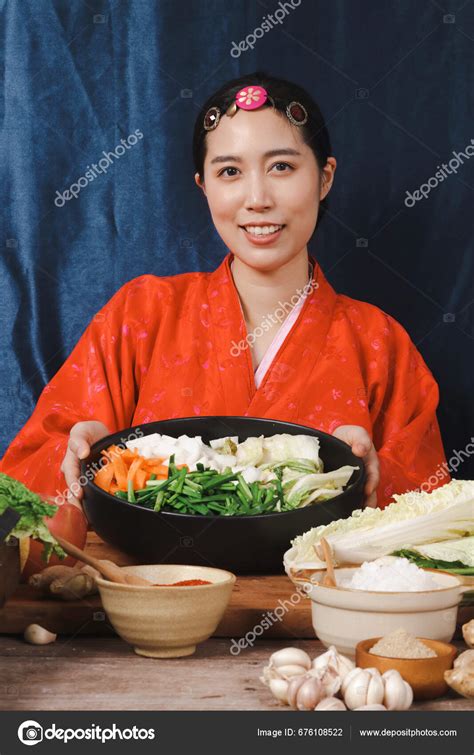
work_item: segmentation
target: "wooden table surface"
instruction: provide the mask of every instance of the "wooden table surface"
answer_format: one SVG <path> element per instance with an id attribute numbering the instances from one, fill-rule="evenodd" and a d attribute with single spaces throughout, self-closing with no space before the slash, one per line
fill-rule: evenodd
<path id="1" fill-rule="evenodd" d="M 0 636 L 0 709 L 7 710 L 266 710 L 289 710 L 276 702 L 268 690 L 258 679 L 271 653 L 290 644 L 288 640 L 257 640 L 254 646 L 236 656 L 230 655 L 230 641 L 225 639 L 211 639 L 199 646 L 195 654 L 184 658 L 162 660 L 139 657 L 122 639 L 111 637 L 91 637 L 79 635 L 75 637 L 61 636 L 52 645 L 32 647 L 16 636 Z M 412 710 L 474 710 L 474 702 L 450 692 L 447 696 L 433 701 L 414 703 Z M 312 658 L 325 651 L 318 640 L 294 641 L 290 643 L 307 651 Z M 457 646 L 460 651 L 466 647 L 458 641 Z"/>
<path id="2" fill-rule="evenodd" d="M 314 637 L 309 600 L 306 596 L 296 603 L 290 600 L 296 589 L 284 574 L 272 576 L 239 576 L 229 606 L 213 638 L 201 644 L 193 656 L 163 660 L 140 657 L 126 643 L 116 636 L 102 608 L 99 595 L 68 603 L 58 600 L 40 598 L 28 585 L 22 585 L 0 611 L 0 710 L 283 710 L 287 709 L 277 703 L 259 678 L 272 652 L 291 645 L 305 649 L 312 658 L 326 650 Z M 281 600 L 288 608 L 280 621 L 276 621 L 255 644 L 236 655 L 231 654 L 231 639 L 242 637 L 260 622 L 265 612 L 274 610 Z M 414 710 L 473 710 L 474 703 L 451 692 L 445 698 L 413 705 Z M 133 563 L 132 559 L 103 542 L 95 533 L 88 533 L 87 551 L 100 558 L 109 558 L 121 565 Z M 24 628 L 31 622 L 40 623 L 58 634 L 56 642 L 45 646 L 31 646 L 22 639 Z M 464 642 L 454 641 L 460 652 L 466 649 Z"/>

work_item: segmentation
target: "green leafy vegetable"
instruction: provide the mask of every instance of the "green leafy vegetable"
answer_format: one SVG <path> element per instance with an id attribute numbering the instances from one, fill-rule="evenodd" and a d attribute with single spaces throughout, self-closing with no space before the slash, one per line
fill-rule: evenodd
<path id="1" fill-rule="evenodd" d="M 421 568 L 436 569 L 460 575 L 474 575 L 474 567 L 468 567 L 460 561 L 446 561 L 431 559 L 422 556 L 418 553 L 414 551 L 405 549 L 395 551 L 393 555 L 405 558 L 411 561 Z"/>
<path id="2" fill-rule="evenodd" d="M 44 543 L 42 558 L 48 562 L 52 552 L 61 558 L 65 558 L 66 554 L 49 531 L 44 521 L 44 517 L 52 517 L 59 507 L 46 502 L 37 494 L 32 492 L 23 484 L 4 473 L 0 473 L 0 515 L 9 507 L 20 513 L 21 518 L 8 537 L 14 536 L 18 538 L 31 537 Z"/>

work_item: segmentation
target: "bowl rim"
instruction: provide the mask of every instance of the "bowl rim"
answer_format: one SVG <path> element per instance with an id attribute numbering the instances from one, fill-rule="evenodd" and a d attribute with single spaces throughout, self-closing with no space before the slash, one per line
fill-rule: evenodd
<path id="1" fill-rule="evenodd" d="M 329 433 L 305 425 L 268 418 L 250 417 L 239 415 L 203 415 L 199 417 L 183 417 L 166 420 L 155 420 L 151 422 L 132 426 L 108 435 L 91 445 L 89 455 L 81 463 L 81 474 L 85 474 L 91 456 L 106 439 L 119 433 L 129 433 L 151 424 L 174 421 L 181 422 L 204 419 L 209 420 L 251 420 L 273 424 L 277 424 L 295 427 L 311 431 L 312 438 L 322 436 L 329 438 L 341 448 L 348 446 L 345 442 Z M 200 519 L 204 521 L 211 521 L 218 520 L 223 521 L 268 519 L 274 516 L 290 516 L 310 508 L 313 504 L 283 512 L 271 512 L 267 514 L 246 514 L 235 516 L 225 516 L 218 514 L 203 515 L 198 513 L 192 514 L 186 514 L 176 511 L 156 511 L 127 501 L 107 492 L 95 484 L 93 479 L 89 479 L 83 487 L 90 488 L 96 493 L 100 493 L 116 503 L 122 504 L 135 510 L 146 511 L 154 515 L 170 517 Z M 340 501 L 351 492 L 355 484 L 362 484 L 365 479 L 365 469 L 362 460 L 354 455 L 349 447 L 347 451 L 353 455 L 355 461 L 350 465 L 358 467 L 358 471 L 353 472 L 356 476 L 354 480 L 350 482 L 341 494 L 321 503 L 328 503 L 334 500 Z M 317 501 L 314 506 L 318 506 Z"/>
<path id="2" fill-rule="evenodd" d="M 179 594 L 184 593 L 191 589 L 210 589 L 230 584 L 234 585 L 237 579 L 236 575 L 228 570 L 212 567 L 187 564 L 162 564 L 143 564 L 129 565 L 122 567 L 124 570 L 142 566 L 163 567 L 186 567 L 203 569 L 207 571 L 217 571 L 227 575 L 227 578 L 217 582 L 211 582 L 210 584 L 181 586 L 173 585 L 158 585 L 168 593 L 171 590 L 180 590 Z M 156 587 L 157 585 L 140 585 L 124 584 L 110 581 L 99 575 L 95 577 L 98 584 L 117 589 L 145 590 L 149 590 Z"/>
<path id="3" fill-rule="evenodd" d="M 458 650 L 453 644 L 439 640 L 435 640 L 431 638 L 420 637 L 416 636 L 416 639 L 429 645 L 431 644 L 440 645 L 445 649 L 445 653 L 441 655 L 436 654 L 436 657 L 416 658 L 402 658 L 376 654 L 372 654 L 368 651 L 383 637 L 369 638 L 359 641 L 356 646 L 356 652 L 363 653 L 371 658 L 377 658 L 393 662 L 411 663 L 416 662 L 430 662 L 430 664 L 435 664 L 441 660 L 452 656 L 453 660 L 457 654 Z M 436 650 L 436 648 L 431 649 Z"/>
<path id="4" fill-rule="evenodd" d="M 363 595 L 389 595 L 398 596 L 415 595 L 437 594 L 459 588 L 464 585 L 457 575 L 452 574 L 445 572 L 441 572 L 449 577 L 456 579 L 457 583 L 449 587 L 434 588 L 429 590 L 397 591 L 388 591 L 366 590 L 343 587 L 338 585 L 334 586 L 324 585 L 310 581 L 311 587 L 318 587 L 323 589 L 334 590 L 355 594 L 355 593 Z M 441 570 L 431 570 L 436 572 Z M 355 567 L 346 567 L 350 569 Z M 311 596 L 312 591 L 308 593 Z M 347 568 L 345 567 L 336 567 L 339 568 Z"/>

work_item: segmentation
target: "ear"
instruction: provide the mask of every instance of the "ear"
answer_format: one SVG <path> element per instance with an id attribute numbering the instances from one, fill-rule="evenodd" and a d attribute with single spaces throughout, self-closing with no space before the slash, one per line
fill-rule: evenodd
<path id="1" fill-rule="evenodd" d="M 332 186 L 337 165 L 336 159 L 332 157 L 328 157 L 326 165 L 323 170 L 321 174 L 320 202 L 328 195 L 328 194 Z"/>
<path id="2" fill-rule="evenodd" d="M 195 173 L 194 179 L 196 184 L 203 192 L 205 196 L 207 196 L 204 181 L 202 181 L 200 176 L 199 173 Z"/>

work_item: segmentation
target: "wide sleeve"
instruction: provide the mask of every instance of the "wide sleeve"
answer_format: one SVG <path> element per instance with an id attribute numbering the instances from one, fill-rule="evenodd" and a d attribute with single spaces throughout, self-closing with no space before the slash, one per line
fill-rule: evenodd
<path id="1" fill-rule="evenodd" d="M 60 468 L 67 447 L 69 432 L 76 421 L 97 420 L 103 422 L 112 432 L 130 426 L 137 399 L 136 378 L 135 339 L 130 337 L 128 326 L 124 324 L 124 312 L 128 284 L 124 285 L 93 318 L 68 358 L 42 392 L 31 416 L 10 445 L 0 463 L 0 470 L 19 480 L 39 494 L 57 497 L 64 494 L 67 486 Z"/>
<path id="2" fill-rule="evenodd" d="M 389 503 L 394 493 L 402 493 L 412 489 L 431 490 L 451 480 L 436 415 L 439 398 L 438 385 L 423 359 L 403 327 L 387 314 L 387 326 L 386 357 L 382 363 L 385 369 L 381 369 L 377 379 L 371 386 L 370 407 L 373 429 L 373 441 L 379 457 L 381 478 L 377 493 L 379 506 L 383 508 Z"/>

